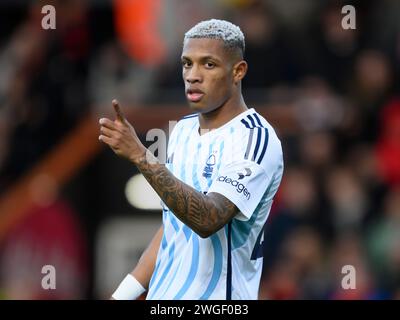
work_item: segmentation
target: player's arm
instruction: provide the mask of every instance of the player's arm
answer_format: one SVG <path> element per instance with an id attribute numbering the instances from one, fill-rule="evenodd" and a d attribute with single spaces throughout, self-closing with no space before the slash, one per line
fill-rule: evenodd
<path id="1" fill-rule="evenodd" d="M 163 227 L 161 226 L 142 255 L 133 271 L 123 280 L 117 289 L 112 296 L 111 299 L 135 299 L 142 294 L 143 290 L 148 289 L 149 283 L 154 270 L 155 265 L 158 251 L 163 234 Z"/>
<path id="2" fill-rule="evenodd" d="M 141 284 L 144 288 L 148 289 L 149 283 L 154 270 L 155 265 L 158 252 L 163 234 L 163 227 L 161 226 L 153 238 L 149 245 L 143 253 L 136 266 L 131 273 Z"/>
<path id="3" fill-rule="evenodd" d="M 206 195 L 196 190 L 178 179 L 145 148 L 138 138 L 134 129 L 125 118 L 120 109 L 117 101 L 113 100 L 113 105 L 118 118 L 114 121 L 104 118 L 100 119 L 100 134 L 99 139 L 111 147 L 114 152 L 118 155 L 128 159 L 134 163 L 164 202 L 182 222 L 186 224 L 193 230 L 202 237 L 208 237 L 220 229 L 234 217 L 238 211 L 237 207 L 229 200 L 225 197 L 217 193 L 210 193 Z"/>

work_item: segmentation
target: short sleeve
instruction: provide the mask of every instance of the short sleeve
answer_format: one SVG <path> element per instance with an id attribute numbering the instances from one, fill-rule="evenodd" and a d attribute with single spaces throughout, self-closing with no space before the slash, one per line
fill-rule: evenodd
<path id="1" fill-rule="evenodd" d="M 241 161 L 233 162 L 232 163 L 220 169 L 217 178 L 212 183 L 207 193 L 215 192 L 224 196 L 237 206 L 241 213 L 236 217 L 240 220 L 248 220 L 260 202 L 270 182 L 271 177 L 267 175 L 263 167 L 252 161 L 245 160 Z"/>

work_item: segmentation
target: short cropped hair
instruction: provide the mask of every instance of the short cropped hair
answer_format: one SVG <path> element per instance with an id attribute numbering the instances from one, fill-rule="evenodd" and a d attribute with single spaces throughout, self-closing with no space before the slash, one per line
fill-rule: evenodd
<path id="1" fill-rule="evenodd" d="M 184 44 L 187 39 L 200 38 L 204 38 L 217 39 L 222 40 L 227 48 L 232 49 L 236 49 L 240 50 L 241 55 L 244 56 L 245 46 L 245 40 L 244 35 L 239 27 L 225 20 L 212 19 L 210 20 L 202 21 L 194 26 L 190 30 L 185 33 L 184 40 Z"/>

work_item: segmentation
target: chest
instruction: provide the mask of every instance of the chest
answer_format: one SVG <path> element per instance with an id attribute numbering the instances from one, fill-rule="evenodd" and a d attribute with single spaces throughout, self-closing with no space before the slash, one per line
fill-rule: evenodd
<path id="1" fill-rule="evenodd" d="M 225 155 L 226 143 L 221 136 L 202 137 L 194 135 L 185 138 L 178 139 L 177 143 L 170 147 L 168 151 L 168 161 L 167 165 L 170 171 L 179 179 L 195 188 L 196 190 L 206 192 L 214 179 L 217 177 L 219 170 L 225 159 Z"/>

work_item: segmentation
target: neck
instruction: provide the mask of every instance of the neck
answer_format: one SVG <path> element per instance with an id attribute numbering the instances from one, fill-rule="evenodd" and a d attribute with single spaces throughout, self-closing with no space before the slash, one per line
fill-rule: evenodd
<path id="1" fill-rule="evenodd" d="M 249 110 L 245 103 L 242 95 L 239 92 L 239 94 L 226 102 L 223 105 L 212 111 L 207 113 L 203 113 L 199 115 L 200 130 L 210 130 L 218 128 L 225 124 L 244 111 Z"/>

